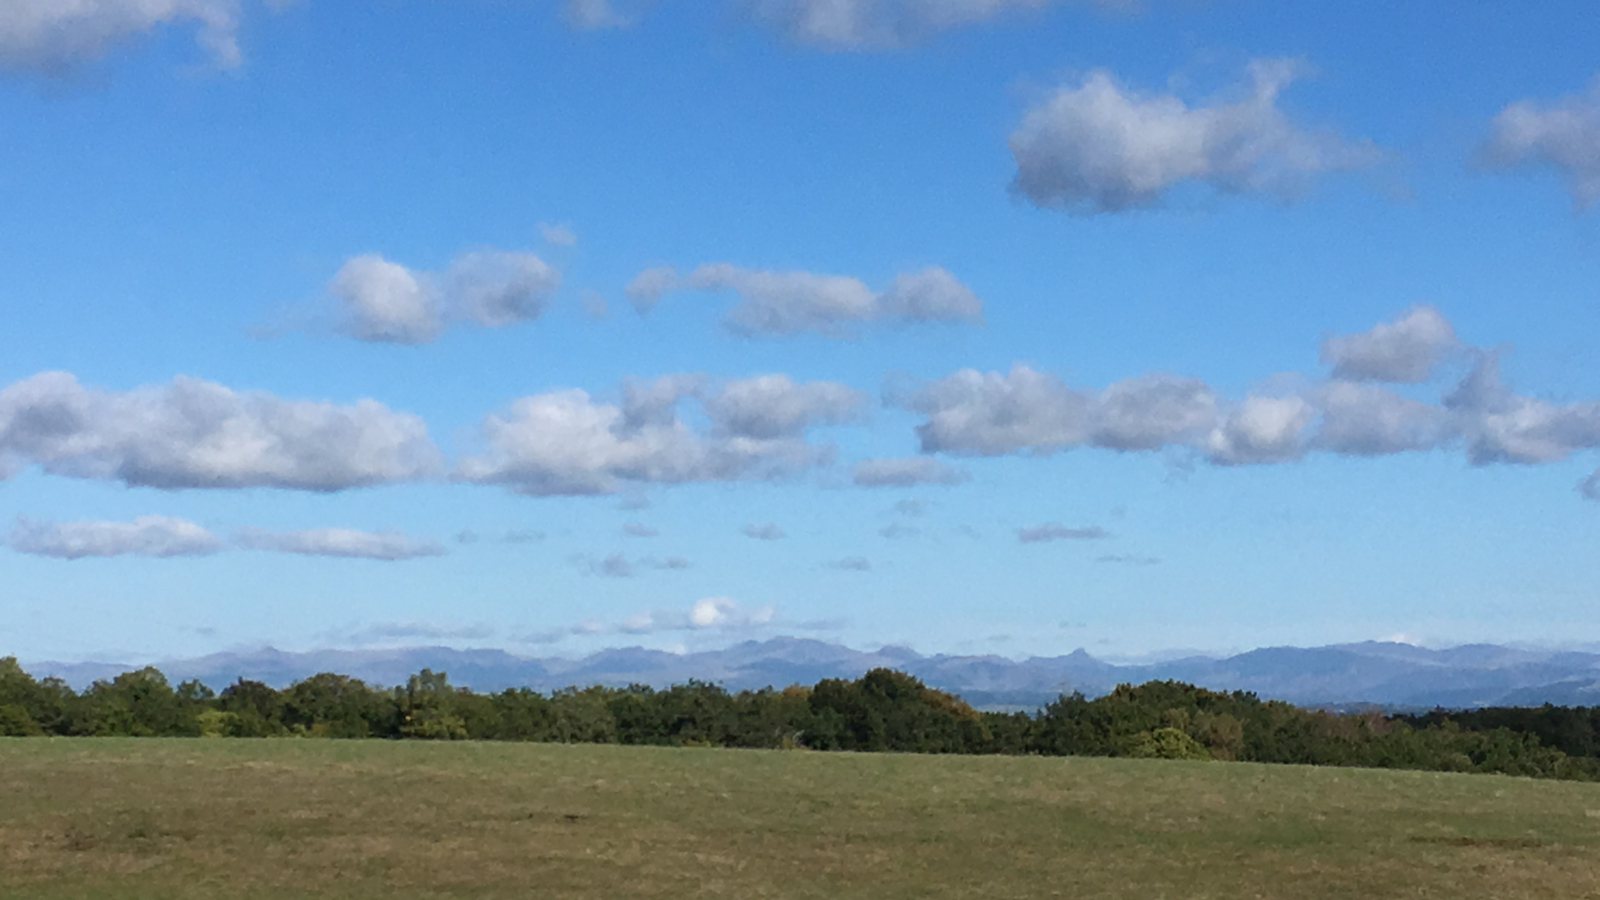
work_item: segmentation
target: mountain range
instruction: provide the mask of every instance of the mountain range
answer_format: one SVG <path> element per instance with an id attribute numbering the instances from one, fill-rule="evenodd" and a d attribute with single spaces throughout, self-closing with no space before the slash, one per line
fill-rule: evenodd
<path id="1" fill-rule="evenodd" d="M 288 652 L 270 648 L 166 661 L 158 666 L 173 682 L 195 678 L 218 689 L 243 677 L 281 687 L 320 671 L 340 672 L 377 684 L 397 684 L 424 668 L 447 672 L 452 683 L 483 692 L 524 686 L 546 691 L 569 686 L 647 684 L 658 688 L 692 679 L 719 683 L 732 690 L 811 683 L 830 677 L 853 678 L 874 667 L 891 667 L 915 675 L 929 685 L 956 693 L 981 708 L 1035 708 L 1073 690 L 1095 697 L 1119 684 L 1169 678 L 1220 690 L 1247 690 L 1266 698 L 1317 706 L 1373 705 L 1388 708 L 1471 707 L 1493 705 L 1600 705 L 1600 653 L 1527 649 L 1481 644 L 1434 650 L 1400 643 L 1368 642 L 1308 648 L 1271 647 L 1225 657 L 1193 656 L 1154 663 L 1116 664 L 1097 659 L 1081 649 L 1066 655 L 1015 660 L 1000 656 L 926 655 L 894 645 L 867 652 L 817 640 L 784 637 L 739 643 L 720 650 L 678 654 L 636 647 L 603 650 L 579 659 L 521 657 L 501 650 L 436 647 Z M 37 662 L 26 666 L 36 677 L 57 676 L 79 688 L 132 667 L 118 664 Z"/>

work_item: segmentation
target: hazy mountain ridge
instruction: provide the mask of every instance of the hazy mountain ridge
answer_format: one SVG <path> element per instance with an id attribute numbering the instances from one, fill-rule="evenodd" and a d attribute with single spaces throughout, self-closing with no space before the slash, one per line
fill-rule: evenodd
<path id="1" fill-rule="evenodd" d="M 829 677 L 852 678 L 878 666 L 898 668 L 982 706 L 1037 706 L 1074 689 L 1094 697 L 1123 682 L 1175 679 L 1219 690 L 1250 690 L 1263 697 L 1305 704 L 1375 704 L 1394 707 L 1513 705 L 1600 705 L 1600 653 L 1530 650 L 1483 644 L 1436 650 L 1395 643 L 1369 642 L 1311 648 L 1271 647 L 1221 658 L 1195 656 L 1156 663 L 1119 665 L 1099 660 L 1081 649 L 1067 655 L 1013 660 L 1000 656 L 922 655 L 901 646 L 865 651 L 811 639 L 781 637 L 681 655 L 638 647 L 606 649 L 579 659 L 520 657 L 501 650 L 462 650 L 440 647 L 369 650 L 324 650 L 296 653 L 271 649 L 221 653 L 158 664 L 173 682 L 196 678 L 218 689 L 242 677 L 280 686 L 324 670 L 348 674 L 376 684 L 397 684 L 423 668 L 447 671 L 454 683 L 482 691 L 524 686 L 546 691 L 574 685 L 642 683 L 660 687 L 695 679 L 739 689 L 814 682 Z M 37 676 L 59 676 L 79 688 L 130 668 L 119 664 L 38 662 L 26 667 Z"/>

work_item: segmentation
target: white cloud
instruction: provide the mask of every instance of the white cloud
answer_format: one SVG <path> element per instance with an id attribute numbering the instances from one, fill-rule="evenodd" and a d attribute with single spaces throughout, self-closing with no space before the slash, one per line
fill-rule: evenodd
<path id="1" fill-rule="evenodd" d="M 702 402 L 705 410 L 717 429 L 730 435 L 758 439 L 773 439 L 797 436 L 814 425 L 846 423 L 860 417 L 869 400 L 864 393 L 835 382 L 796 383 L 785 374 L 769 374 L 731 382 Z"/>
<path id="2" fill-rule="evenodd" d="M 236 41 L 238 0 L 7 0 L 0 4 L 0 67 L 58 73 L 102 56 L 114 46 L 160 26 L 194 23 L 197 41 L 220 67 L 238 66 L 242 58 Z"/>
<path id="3" fill-rule="evenodd" d="M 348 315 L 347 332 L 362 341 L 413 344 L 425 343 L 436 339 L 443 327 L 440 304 L 432 287 L 408 268 L 371 254 L 350 258 L 340 269 L 329 286 L 330 293 L 342 303 Z"/>
<path id="4" fill-rule="evenodd" d="M 1277 377 L 1275 383 L 1295 383 L 1294 389 L 1251 394 L 1238 401 L 1226 400 L 1201 381 L 1162 374 L 1125 379 L 1098 393 L 1071 388 L 1055 376 L 1018 363 L 1007 374 L 964 369 L 925 385 L 897 402 L 925 418 L 916 428 L 923 452 L 969 455 L 1047 454 L 1080 446 L 1132 451 L 1180 448 L 1218 465 L 1287 463 L 1315 450 L 1350 456 L 1376 456 L 1462 446 L 1472 464 L 1554 462 L 1580 450 L 1600 448 L 1600 399 L 1558 403 L 1515 393 L 1500 380 L 1497 354 L 1461 344 L 1447 320 L 1433 309 L 1419 306 L 1392 323 L 1325 341 L 1321 352 L 1338 377 L 1319 382 Z M 1447 352 L 1475 358 L 1471 371 L 1437 402 L 1427 402 L 1378 385 L 1372 381 L 1410 382 L 1433 377 Z"/>
<path id="5" fill-rule="evenodd" d="M 1091 429 L 1092 397 L 1070 388 L 1053 375 L 1042 373 L 1024 364 L 1016 364 L 1008 374 L 963 369 L 922 388 L 908 401 L 909 408 L 927 417 L 916 429 L 924 453 L 949 452 L 983 455 L 997 455 L 1020 451 L 1047 452 L 1084 443 Z"/>
<path id="6" fill-rule="evenodd" d="M 460 315 L 486 327 L 501 327 L 536 318 L 543 313 L 551 294 L 560 283 L 560 274 L 536 256 L 523 252 L 475 251 L 458 256 L 442 278 L 442 290 L 447 304 L 453 305 Z"/>
<path id="7" fill-rule="evenodd" d="M 630 484 L 718 481 L 777 476 L 829 461 L 832 448 L 810 445 L 805 433 L 814 426 L 845 420 L 860 403 L 860 396 L 850 388 L 827 382 L 796 384 L 784 376 L 764 376 L 707 387 L 695 376 L 671 375 L 646 384 L 628 386 L 620 403 L 600 402 L 581 389 L 566 390 L 520 398 L 504 413 L 487 416 L 481 429 L 489 452 L 460 461 L 456 475 L 466 481 L 507 485 L 517 492 L 536 495 L 613 493 Z M 698 399 L 711 424 L 697 432 L 679 416 L 678 405 L 688 397 Z"/>
<path id="8" fill-rule="evenodd" d="M 274 532 L 257 529 L 246 529 L 237 534 L 237 543 L 245 548 L 294 554 L 396 561 L 443 555 L 445 550 L 442 544 L 431 540 L 415 539 L 399 533 L 376 533 L 340 528 L 321 528 L 298 531 Z"/>
<path id="9" fill-rule="evenodd" d="M 880 535 L 885 538 L 893 540 L 918 536 L 922 533 L 919 528 L 901 523 L 892 523 L 879 530 Z"/>
<path id="10" fill-rule="evenodd" d="M 1215 428 L 1219 417 L 1218 399 L 1210 387 L 1197 379 L 1155 374 L 1127 379 L 1113 384 L 1098 396 L 1092 419 L 1093 425 L 1089 440 L 1098 446 L 1121 450 L 1152 450 L 1171 444 L 1189 442 Z"/>
<path id="11" fill-rule="evenodd" d="M 1298 61 L 1263 59 L 1250 63 L 1248 95 L 1238 102 L 1191 106 L 1175 95 L 1144 95 L 1125 87 L 1104 69 L 1089 73 L 1078 86 L 1063 87 L 1026 113 L 1008 141 L 1018 169 L 1013 189 L 1037 205 L 1085 213 L 1103 213 L 1156 205 L 1167 191 L 1183 182 L 1202 183 L 1221 193 L 1266 193 L 1292 198 L 1315 174 L 1357 168 L 1377 160 L 1378 154 L 1367 142 L 1349 144 L 1330 132 L 1307 131 L 1290 121 L 1277 104 L 1278 94 L 1305 69 Z"/>
<path id="12" fill-rule="evenodd" d="M 787 536 L 783 529 L 774 523 L 759 524 L 748 524 L 743 527 L 742 532 L 745 536 L 755 539 L 769 541 L 782 539 Z"/>
<path id="13" fill-rule="evenodd" d="M 1579 490 L 1582 495 L 1591 500 L 1600 501 L 1600 469 L 1598 469 L 1579 484 Z"/>
<path id="14" fill-rule="evenodd" d="M 1077 527 L 1067 527 L 1054 522 L 1030 527 L 1017 528 L 1018 540 L 1023 543 L 1032 543 L 1051 542 L 1063 540 L 1099 540 L 1109 537 L 1109 533 L 1099 526 Z"/>
<path id="15" fill-rule="evenodd" d="M 1300 458 L 1307 448 L 1306 430 L 1316 415 L 1316 409 L 1302 397 L 1292 396 L 1251 396 L 1234 408 L 1226 418 L 1205 440 L 1204 448 L 1212 462 L 1224 465 L 1252 464 L 1286 462 Z"/>
<path id="16" fill-rule="evenodd" d="M 833 50 L 860 50 L 903 46 L 939 32 L 982 22 L 1011 12 L 1043 9 L 1058 0 L 742 0 L 757 19 L 777 28 L 795 42 Z M 1089 0 L 1105 7 L 1127 7 L 1130 0 Z"/>
<path id="17" fill-rule="evenodd" d="M 830 564 L 830 567 L 845 571 L 862 572 L 870 572 L 872 567 L 869 560 L 859 556 L 851 556 L 836 561 Z"/>
<path id="18" fill-rule="evenodd" d="M 1408 451 L 1422 451 L 1435 448 L 1454 436 L 1451 415 L 1442 407 L 1405 397 L 1370 384 L 1335 380 L 1321 388 L 1315 403 L 1322 417 L 1314 441 L 1318 448 L 1349 455 L 1382 455 Z"/>
<path id="19" fill-rule="evenodd" d="M 561 280 L 560 273 L 532 253 L 485 250 L 462 253 L 442 274 L 414 270 L 371 253 L 347 260 L 329 284 L 329 292 L 342 305 L 344 331 L 359 340 L 384 343 L 417 344 L 432 342 L 450 322 L 470 322 L 495 329 L 540 317 Z"/>
<path id="20" fill-rule="evenodd" d="M 371 399 L 343 406 L 323 401 L 286 400 L 266 393 L 239 393 L 216 383 L 180 376 L 168 384 L 115 393 L 85 388 L 68 372 L 45 372 L 0 390 L 0 459 L 13 465 L 35 464 L 54 475 L 122 481 L 126 485 L 169 489 L 267 487 L 327 491 L 421 478 L 438 471 L 439 455 L 419 417 L 394 411 Z"/>
<path id="21" fill-rule="evenodd" d="M 966 480 L 968 476 L 960 470 L 932 457 L 918 456 L 917 457 L 868 459 L 857 462 L 853 468 L 854 484 L 865 487 L 907 487 L 923 484 L 953 485 Z"/>
<path id="22" fill-rule="evenodd" d="M 641 271 L 625 289 L 641 313 L 650 310 L 664 292 L 680 290 L 731 291 L 740 299 L 728 312 L 724 321 L 732 330 L 743 335 L 782 336 L 811 331 L 833 337 L 849 337 L 852 326 L 875 321 L 918 322 L 943 321 L 982 321 L 983 302 L 949 272 L 937 266 L 899 275 L 883 293 L 875 292 L 857 278 L 792 270 L 784 271 L 747 269 L 726 263 L 702 264 L 684 277 L 668 266 Z"/>
<path id="23" fill-rule="evenodd" d="M 69 559 L 131 555 L 158 557 L 205 555 L 216 552 L 222 546 L 217 538 L 203 527 L 182 519 L 153 515 L 137 517 L 130 522 L 84 521 L 60 523 L 40 522 L 20 516 L 9 537 L 8 544 L 18 552 Z"/>
<path id="24" fill-rule="evenodd" d="M 1561 405 L 1513 393 L 1500 378 L 1497 354 L 1479 350 L 1473 370 L 1445 400 L 1445 405 L 1457 416 L 1457 426 L 1467 441 L 1468 458 L 1475 464 L 1504 463 L 1536 464 L 1563 460 L 1576 450 L 1600 447 L 1600 401 L 1591 400 Z"/>
<path id="25" fill-rule="evenodd" d="M 1487 164 L 1500 167 L 1537 166 L 1552 168 L 1562 175 L 1578 209 L 1588 207 L 1600 198 L 1600 76 L 1596 76 L 1586 93 L 1569 95 L 1549 102 L 1525 99 L 1511 103 L 1499 112 L 1492 121 L 1489 136 L 1479 151 L 1480 159 Z"/>
<path id="26" fill-rule="evenodd" d="M 659 529 L 639 522 L 628 522 L 623 525 L 621 530 L 625 535 L 642 538 L 649 538 L 656 537 L 660 535 Z"/>
<path id="27" fill-rule="evenodd" d="M 983 304 L 971 289 L 961 283 L 948 271 L 939 267 L 928 267 L 919 271 L 897 275 L 891 285 L 878 298 L 881 316 L 908 321 L 981 321 L 983 317 Z"/>
<path id="28" fill-rule="evenodd" d="M 635 308 L 641 314 L 647 313 L 665 292 L 677 289 L 680 279 L 676 269 L 670 266 L 648 268 L 640 272 L 625 286 L 624 291 Z"/>
<path id="29" fill-rule="evenodd" d="M 712 596 L 696 600 L 685 609 L 658 609 L 637 613 L 612 621 L 589 619 L 574 625 L 524 636 L 522 642 L 537 644 L 555 643 L 574 636 L 615 635 L 645 635 L 676 632 L 749 631 L 775 622 L 776 611 L 772 606 L 747 607 L 727 596 Z"/>
<path id="30" fill-rule="evenodd" d="M 1321 360 L 1333 366 L 1333 378 L 1357 381 L 1365 380 L 1406 383 L 1420 383 L 1428 380 L 1436 367 L 1446 355 L 1461 347 L 1452 326 L 1439 311 L 1430 306 L 1416 306 L 1393 323 L 1381 323 L 1368 331 L 1328 338 L 1321 346 Z"/>

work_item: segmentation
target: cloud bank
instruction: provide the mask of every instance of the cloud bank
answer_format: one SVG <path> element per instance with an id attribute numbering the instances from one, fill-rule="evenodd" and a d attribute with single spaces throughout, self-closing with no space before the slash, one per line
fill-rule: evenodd
<path id="1" fill-rule="evenodd" d="M 0 474 L 31 464 L 56 475 L 118 481 L 126 485 L 168 489 L 269 487 L 327 492 L 421 478 L 437 472 L 441 459 L 420 418 L 366 399 L 346 406 L 322 401 L 287 400 L 262 392 L 240 393 L 218 384 L 181 376 L 166 384 L 113 393 L 84 387 L 68 372 L 45 372 L 0 389 Z"/>
<path id="2" fill-rule="evenodd" d="M 130 522 L 86 521 L 51 523 L 19 517 L 7 541 L 12 549 L 23 553 L 67 559 L 131 555 L 155 557 L 195 556 L 216 553 L 221 547 L 221 542 L 208 530 L 194 523 L 178 518 L 152 515 L 137 517 Z"/>
<path id="3" fill-rule="evenodd" d="M 642 314 L 652 308 L 662 294 L 671 291 L 732 292 L 740 299 L 725 315 L 725 324 L 736 333 L 748 336 L 787 336 L 809 331 L 832 337 L 849 337 L 854 326 L 872 322 L 981 322 L 984 304 L 973 292 L 942 267 L 931 267 L 898 275 L 886 289 L 875 293 L 864 282 L 852 277 L 808 272 L 748 269 L 725 263 L 713 263 L 700 266 L 684 276 L 668 266 L 641 271 L 626 288 L 626 293 Z"/>
<path id="4" fill-rule="evenodd" d="M 1014 454 L 1046 455 L 1080 446 L 1143 452 L 1170 447 L 1185 449 L 1218 466 L 1291 462 L 1313 451 L 1353 456 L 1376 456 L 1460 446 L 1472 464 L 1555 462 L 1580 450 L 1600 448 L 1600 400 L 1557 403 L 1514 393 L 1500 378 L 1497 353 L 1459 344 L 1449 323 L 1435 310 L 1421 306 L 1363 333 L 1333 337 L 1323 343 L 1323 359 L 1333 367 L 1328 379 L 1230 401 L 1200 380 L 1159 373 L 1126 379 L 1099 391 L 1072 388 L 1055 376 L 1020 363 L 1005 373 L 964 369 L 922 387 L 900 403 L 925 418 L 915 429 L 923 452 L 979 456 Z M 1435 402 L 1426 402 L 1385 387 L 1378 382 L 1411 382 L 1431 377 L 1443 359 L 1456 354 L 1470 364 L 1465 375 Z"/>
<path id="5" fill-rule="evenodd" d="M 1245 98 L 1195 107 L 1171 94 L 1143 94 L 1122 85 L 1106 70 L 1091 71 L 1078 85 L 1062 87 L 1027 112 L 1008 140 L 1017 168 L 1013 191 L 1036 205 L 1092 215 L 1156 206 L 1170 190 L 1185 182 L 1205 185 L 1221 194 L 1264 193 L 1287 199 L 1297 196 L 1316 175 L 1361 167 L 1376 161 L 1379 155 L 1369 142 L 1347 142 L 1331 132 L 1309 130 L 1293 123 L 1277 105 L 1278 95 L 1301 74 L 1305 66 L 1295 60 L 1259 59 L 1250 64 Z"/>

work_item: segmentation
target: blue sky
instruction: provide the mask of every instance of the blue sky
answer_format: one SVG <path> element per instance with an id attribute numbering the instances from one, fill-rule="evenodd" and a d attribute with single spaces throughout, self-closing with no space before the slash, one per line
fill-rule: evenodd
<path id="1" fill-rule="evenodd" d="M 253 0 L 21 0 L 0 16 L 0 650 L 33 659 L 157 659 L 234 647 L 491 646 L 542 656 L 623 644 L 692 649 L 785 633 L 934 652 L 1123 655 L 1385 638 L 1427 642 L 1597 643 L 1600 569 L 1600 225 L 1600 25 L 1586 5 L 1146 0 L 791 0 L 260 2 Z"/>

